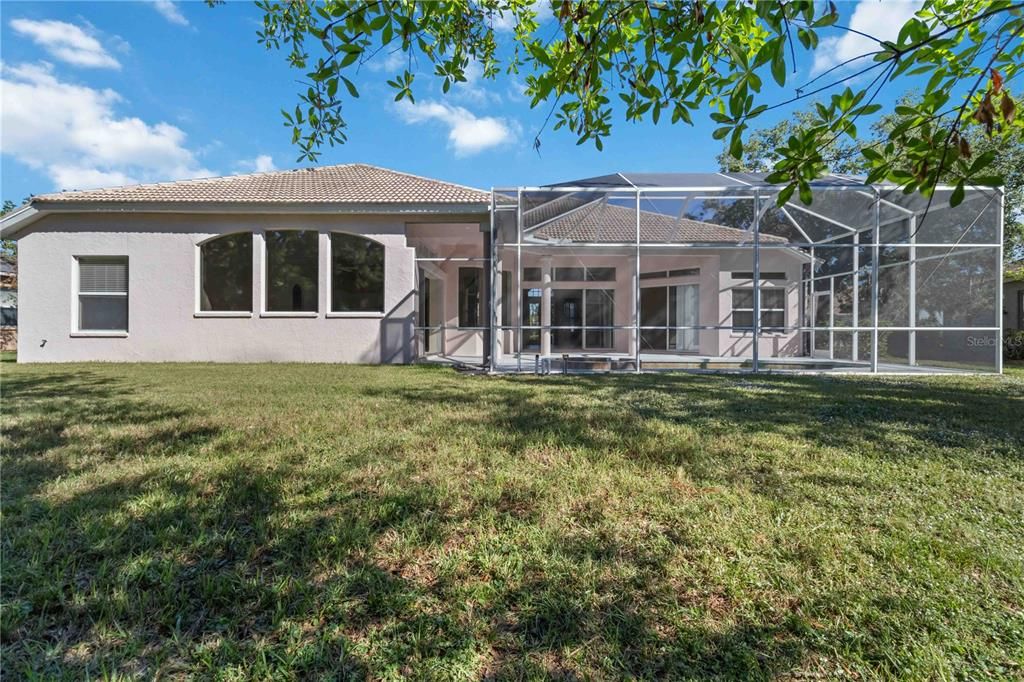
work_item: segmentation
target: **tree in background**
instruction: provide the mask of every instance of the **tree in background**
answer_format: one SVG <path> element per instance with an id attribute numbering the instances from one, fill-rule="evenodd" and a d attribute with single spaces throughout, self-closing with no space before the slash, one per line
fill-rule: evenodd
<path id="1" fill-rule="evenodd" d="M 780 205 L 797 192 L 805 203 L 812 201 L 810 182 L 829 169 L 823 154 L 841 141 L 857 142 L 859 122 L 881 110 L 875 100 L 886 85 L 911 76 L 929 79 L 918 104 L 895 109 L 896 121 L 881 146 L 863 149 L 869 182 L 885 180 L 929 195 L 942 178 L 958 187 L 951 195 L 953 205 L 963 200 L 963 185 L 999 185 L 994 156 L 969 150 L 974 128 L 998 144 L 1022 127 L 1009 86 L 1024 66 L 1024 3 L 1007 0 L 926 0 L 893 41 L 874 39 L 873 49 L 795 87 L 789 80 L 796 67 L 798 49 L 812 52 L 819 46 L 819 32 L 828 26 L 843 30 L 835 3 L 792 0 L 773 2 L 724 1 L 586 0 L 550 2 L 556 29 L 540 31 L 534 0 L 463 0 L 421 3 L 411 0 L 331 0 L 321 3 L 258 0 L 265 17 L 258 38 L 268 49 L 286 48 L 288 62 L 306 76 L 296 107 L 281 112 L 303 159 L 315 160 L 322 146 L 346 141 L 343 102 L 360 94 L 349 76 L 381 52 L 401 54 L 406 66 L 389 81 L 397 100 L 414 99 L 413 62 L 430 67 L 446 93 L 453 84 L 465 81 L 470 61 L 481 64 L 484 78 L 523 72 L 532 107 L 548 106 L 547 121 L 600 148 L 612 127 L 614 101 L 625 119 L 692 123 L 693 117 L 706 111 L 718 125 L 713 137 L 727 141 L 731 156 L 743 159 L 746 132 L 766 112 L 829 96 L 814 106 L 798 132 L 772 144 L 770 181 L 780 184 Z M 793 93 L 775 102 L 766 101 L 761 89 L 767 77 Z M 495 26 L 513 26 L 510 49 L 499 49 Z"/>
<path id="2" fill-rule="evenodd" d="M 773 126 L 755 129 L 748 134 L 744 142 L 742 155 L 738 158 L 732 155 L 728 142 L 723 146 L 723 150 L 717 157 L 719 169 L 724 172 L 742 172 L 771 173 L 778 158 L 775 151 L 792 136 L 798 135 L 813 125 L 815 115 L 809 108 L 795 111 L 790 118 L 784 119 Z M 829 173 L 858 175 L 866 173 L 866 165 L 857 144 L 847 140 L 835 139 L 818 151 Z"/>
<path id="3" fill-rule="evenodd" d="M 16 242 L 13 240 L 4 239 L 0 241 L 0 258 L 14 263 L 16 259 Z M 14 210 L 17 206 L 12 200 L 4 200 L 0 213 L 0 217 Z"/>

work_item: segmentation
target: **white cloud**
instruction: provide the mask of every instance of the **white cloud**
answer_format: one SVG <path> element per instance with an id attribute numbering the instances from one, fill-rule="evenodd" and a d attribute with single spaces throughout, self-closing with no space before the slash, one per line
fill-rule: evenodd
<path id="1" fill-rule="evenodd" d="M 518 137 L 519 125 L 498 117 L 479 117 L 464 108 L 431 101 L 423 101 L 415 104 L 403 99 L 398 106 L 399 115 L 408 123 L 418 123 L 430 121 L 437 121 L 448 127 L 448 141 L 457 156 L 467 156 L 511 142 Z"/>
<path id="2" fill-rule="evenodd" d="M 846 32 L 841 36 L 822 39 L 814 53 L 814 62 L 811 73 L 819 73 L 857 57 L 880 49 L 879 41 L 895 41 L 901 28 L 920 8 L 922 3 L 917 1 L 891 0 L 884 2 L 877 0 L 860 0 L 855 9 L 848 23 L 849 28 L 867 35 L 850 32 Z M 874 40 L 866 36 L 874 36 Z"/>
<path id="3" fill-rule="evenodd" d="M 11 28 L 16 32 L 27 37 L 40 46 L 56 59 L 78 66 L 92 68 L 107 68 L 120 69 L 121 65 L 103 46 L 97 39 L 77 25 L 55 20 L 34 20 L 18 18 L 10 21 Z"/>
<path id="4" fill-rule="evenodd" d="M 170 0 L 155 0 L 152 4 L 155 9 L 168 21 L 175 24 L 183 26 L 191 26 L 186 17 L 183 15 L 176 4 Z"/>
<path id="5" fill-rule="evenodd" d="M 199 164 L 194 153 L 185 146 L 186 135 L 181 129 L 164 122 L 149 124 L 138 118 L 117 116 L 114 107 L 123 100 L 118 93 L 110 89 L 95 89 L 59 80 L 53 73 L 51 65 L 44 63 L 2 67 L 0 74 L 0 147 L 4 153 L 49 176 L 57 189 L 84 189 L 94 187 L 214 175 Z"/>
<path id="6" fill-rule="evenodd" d="M 523 80 L 514 76 L 509 76 L 507 79 L 506 95 L 511 102 L 520 103 L 529 102 L 531 98 L 526 94 L 527 83 Z"/>
<path id="7" fill-rule="evenodd" d="M 102 187 L 111 187 L 139 183 L 136 179 L 126 173 L 118 171 L 104 171 L 100 169 L 71 164 L 62 164 L 58 163 L 50 166 L 49 173 L 54 180 L 56 188 L 86 189 Z"/>
<path id="8" fill-rule="evenodd" d="M 374 72 L 386 72 L 390 74 L 394 74 L 400 72 L 406 68 L 408 64 L 408 55 L 399 49 L 394 49 L 383 56 L 370 59 L 365 65 L 368 69 Z"/>
<path id="9" fill-rule="evenodd" d="M 271 156 L 266 154 L 260 154 L 253 159 L 243 160 L 239 161 L 237 165 L 239 169 L 251 172 L 269 172 L 278 170 Z"/>
<path id="10" fill-rule="evenodd" d="M 464 70 L 466 81 L 453 84 L 450 92 L 453 97 L 480 104 L 492 102 L 498 104 L 501 100 L 501 96 L 497 93 L 487 89 L 486 85 L 489 81 L 483 78 L 483 67 L 481 63 L 471 59 Z"/>

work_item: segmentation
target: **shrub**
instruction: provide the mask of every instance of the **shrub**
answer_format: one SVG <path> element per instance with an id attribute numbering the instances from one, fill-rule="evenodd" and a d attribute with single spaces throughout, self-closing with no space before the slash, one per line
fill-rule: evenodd
<path id="1" fill-rule="evenodd" d="M 1004 359 L 1009 360 L 1024 360 L 1024 331 L 1018 330 L 1004 330 L 1003 343 Z"/>

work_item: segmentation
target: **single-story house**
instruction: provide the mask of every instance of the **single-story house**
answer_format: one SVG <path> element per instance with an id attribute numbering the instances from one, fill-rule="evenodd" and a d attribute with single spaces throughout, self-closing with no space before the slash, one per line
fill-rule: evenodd
<path id="1" fill-rule="evenodd" d="M 577 183 L 534 190 L 487 191 L 363 164 L 343 165 L 40 195 L 2 219 L 2 236 L 19 240 L 19 362 L 155 361 L 407 363 L 424 359 L 453 361 L 523 369 L 524 358 L 549 361 L 589 355 L 649 364 L 779 361 L 821 360 L 877 368 L 880 359 L 914 365 L 920 318 L 913 294 L 884 339 L 865 311 L 872 294 L 885 314 L 878 287 L 869 288 L 871 241 L 911 229 L 915 209 L 893 205 L 889 217 L 859 182 L 828 181 L 844 191 L 831 216 L 760 200 L 754 176 L 710 176 L 729 191 L 708 196 L 708 175 L 689 177 L 695 191 L 683 196 L 606 191 Z M 992 334 L 991 310 L 969 324 Z"/>

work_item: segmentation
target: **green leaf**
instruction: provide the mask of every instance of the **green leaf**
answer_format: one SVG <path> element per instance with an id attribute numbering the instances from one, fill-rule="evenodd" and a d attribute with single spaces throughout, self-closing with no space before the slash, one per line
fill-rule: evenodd
<path id="1" fill-rule="evenodd" d="M 742 130 L 738 129 L 733 133 L 730 145 L 730 152 L 733 157 L 738 160 L 741 160 L 743 155 L 743 149 Z"/>
<path id="2" fill-rule="evenodd" d="M 870 161 L 875 162 L 880 162 L 884 160 L 883 155 L 876 150 L 869 147 L 865 147 L 860 150 L 862 155 Z"/>
<path id="3" fill-rule="evenodd" d="M 785 60 L 780 51 L 773 57 L 771 64 L 771 72 L 774 79 L 778 85 L 785 86 L 786 76 Z"/>
<path id="4" fill-rule="evenodd" d="M 356 98 L 360 97 L 358 91 L 355 86 L 350 80 L 343 76 L 340 76 L 341 79 L 345 85 L 351 97 Z"/>
<path id="5" fill-rule="evenodd" d="M 962 181 L 957 184 L 950 197 L 950 206 L 955 207 L 962 203 L 965 194 L 964 183 Z"/>
<path id="6" fill-rule="evenodd" d="M 988 166 L 992 164 L 995 159 L 996 154 L 995 150 L 989 150 L 977 156 L 969 169 L 969 173 L 973 175 Z"/>
<path id="7" fill-rule="evenodd" d="M 776 200 L 776 204 L 781 207 L 789 201 L 793 194 L 796 188 L 795 184 L 789 184 L 781 189 Z"/>
<path id="8" fill-rule="evenodd" d="M 360 58 L 360 53 L 356 52 L 348 52 L 345 56 L 339 63 L 341 69 L 349 66 L 356 62 Z"/>
<path id="9" fill-rule="evenodd" d="M 979 176 L 971 178 L 971 184 L 980 187 L 999 187 L 1005 185 L 1005 180 L 1002 176 L 994 175 L 987 176 Z"/>
<path id="10" fill-rule="evenodd" d="M 806 205 L 811 205 L 813 201 L 813 192 L 808 182 L 801 180 L 799 183 L 799 196 L 802 203 Z"/>

